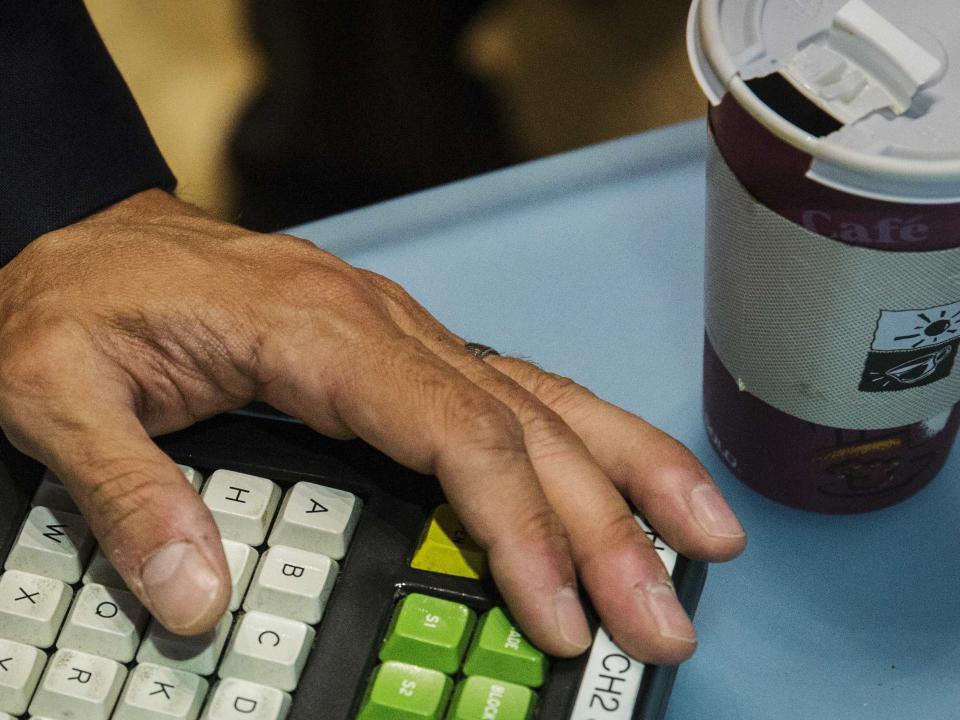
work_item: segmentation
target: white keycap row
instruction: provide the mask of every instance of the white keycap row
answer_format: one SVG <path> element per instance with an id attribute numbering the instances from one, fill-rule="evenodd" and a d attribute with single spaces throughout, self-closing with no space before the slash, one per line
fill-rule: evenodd
<path id="1" fill-rule="evenodd" d="M 268 479 L 226 470 L 216 470 L 203 487 L 202 496 L 213 515 L 224 538 L 256 547 L 267 541 L 268 546 L 286 546 L 322 554 L 337 560 L 343 559 L 360 515 L 361 501 L 351 493 L 306 482 L 299 482 L 287 491 L 268 539 L 267 533 L 280 501 L 280 487 Z"/>
<path id="2" fill-rule="evenodd" d="M 263 478 L 223 470 L 213 473 L 204 486 L 202 475 L 189 467 L 179 466 L 186 479 L 202 494 L 220 528 L 233 586 L 229 611 L 214 631 L 200 638 L 185 638 L 171 634 L 150 618 L 99 548 L 92 555 L 93 537 L 59 480 L 48 472 L 43 479 L 0 579 L 0 720 L 30 711 L 33 720 L 65 720 L 77 717 L 128 720 L 197 720 L 210 688 L 205 676 L 217 674 L 220 678 L 210 694 L 201 720 L 281 720 L 286 714 L 315 637 L 314 625 L 320 621 L 338 573 L 338 563 L 345 555 L 362 507 L 352 494 L 302 481 L 289 490 L 280 506 L 280 487 Z M 265 543 L 269 546 L 262 556 L 251 546 Z M 48 662 L 42 650 L 53 647 L 58 647 Z M 244 611 L 234 626 L 232 613 L 242 606 Z M 123 663 L 138 662 L 128 675 Z M 75 596 L 71 585 L 83 580 Z M 269 529 L 279 504 L 279 516 Z"/>

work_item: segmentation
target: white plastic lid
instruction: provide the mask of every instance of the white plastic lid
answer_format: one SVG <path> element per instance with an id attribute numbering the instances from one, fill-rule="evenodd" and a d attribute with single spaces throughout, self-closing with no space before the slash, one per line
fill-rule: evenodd
<path id="1" fill-rule="evenodd" d="M 696 76 L 711 102 L 717 105 L 728 91 L 738 103 L 775 135 L 815 158 L 807 176 L 823 184 L 858 195 L 899 202 L 920 203 L 960 203 L 960 71 L 950 68 L 950 58 L 960 62 L 960 2 L 956 0 L 923 0 L 917 4 L 896 0 L 694 0 L 688 26 L 688 47 Z M 745 81 L 779 72 L 806 96 L 845 125 L 825 138 L 812 136 L 782 118 L 754 95 Z"/>

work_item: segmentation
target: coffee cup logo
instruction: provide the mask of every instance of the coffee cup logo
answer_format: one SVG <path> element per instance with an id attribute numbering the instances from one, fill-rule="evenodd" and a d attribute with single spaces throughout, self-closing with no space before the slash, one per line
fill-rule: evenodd
<path id="1" fill-rule="evenodd" d="M 859 389 L 864 392 L 880 392 L 904 390 L 929 384 L 948 377 L 952 371 L 960 342 L 960 301 L 953 304 L 917 310 L 898 311 L 882 310 L 870 352 L 866 361 Z"/>

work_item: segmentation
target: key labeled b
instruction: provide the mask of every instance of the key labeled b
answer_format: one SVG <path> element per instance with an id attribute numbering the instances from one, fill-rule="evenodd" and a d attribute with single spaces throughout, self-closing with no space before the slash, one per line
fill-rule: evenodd
<path id="1" fill-rule="evenodd" d="M 339 570 L 338 563 L 325 555 L 283 546 L 273 546 L 262 555 L 243 606 L 246 611 L 260 611 L 285 617 L 312 625 L 317 624 L 322 616 Z"/>

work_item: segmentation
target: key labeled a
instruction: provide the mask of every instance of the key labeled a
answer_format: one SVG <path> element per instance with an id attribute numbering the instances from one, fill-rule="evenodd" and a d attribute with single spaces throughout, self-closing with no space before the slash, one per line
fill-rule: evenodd
<path id="1" fill-rule="evenodd" d="M 94 539 L 85 521 L 78 515 L 42 506 L 36 506 L 31 509 L 9 554 L 4 567 L 9 570 L 19 570 L 39 574 L 58 579 L 70 584 L 77 583 L 83 574 L 83 567 L 94 546 Z"/>
<path id="2" fill-rule="evenodd" d="M 209 686 L 208 681 L 194 674 L 149 663 L 141 663 L 132 670 L 112 720 L 196 720 L 199 714 Z"/>
<path id="3" fill-rule="evenodd" d="M 74 590 L 60 580 L 15 570 L 9 570 L 0 577 L 0 637 L 46 649 L 53 645 L 70 605 Z"/>
<path id="4" fill-rule="evenodd" d="M 343 560 L 360 516 L 362 502 L 352 493 L 307 482 L 299 482 L 287 492 L 268 542 L 270 546 L 279 545 L 297 548 L 326 555 L 336 560 Z"/>

